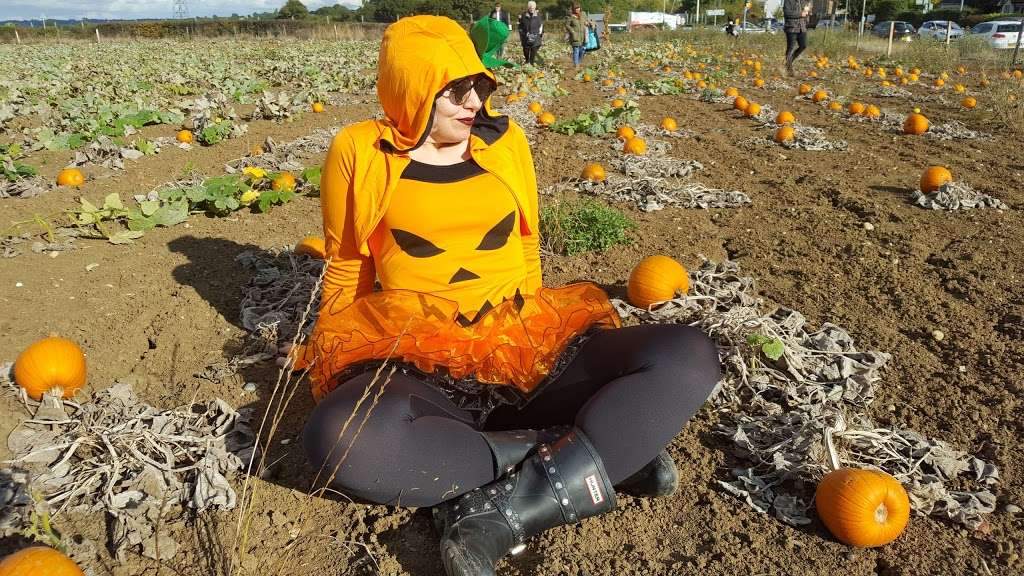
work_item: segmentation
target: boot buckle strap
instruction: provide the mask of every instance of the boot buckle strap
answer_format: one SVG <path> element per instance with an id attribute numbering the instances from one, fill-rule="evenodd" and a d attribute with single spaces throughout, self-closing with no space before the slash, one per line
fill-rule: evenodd
<path id="1" fill-rule="evenodd" d="M 508 524 L 513 534 L 515 546 L 520 551 L 525 547 L 526 533 L 518 513 L 511 504 L 511 498 L 518 480 L 518 473 L 512 473 L 500 480 L 487 490 L 487 496 Z"/>
<path id="2" fill-rule="evenodd" d="M 555 494 L 564 519 L 567 523 L 572 524 L 579 522 L 578 515 L 563 479 L 551 455 L 549 445 L 543 444 L 539 447 L 538 452 L 544 471 Z"/>

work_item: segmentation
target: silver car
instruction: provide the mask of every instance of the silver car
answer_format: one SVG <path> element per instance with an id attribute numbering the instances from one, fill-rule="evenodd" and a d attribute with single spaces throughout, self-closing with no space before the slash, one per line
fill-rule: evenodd
<path id="1" fill-rule="evenodd" d="M 947 29 L 949 30 L 949 40 L 959 40 L 964 36 L 965 32 L 957 23 L 939 20 L 923 22 L 918 30 L 918 35 L 922 38 L 930 38 L 942 41 L 946 41 Z"/>

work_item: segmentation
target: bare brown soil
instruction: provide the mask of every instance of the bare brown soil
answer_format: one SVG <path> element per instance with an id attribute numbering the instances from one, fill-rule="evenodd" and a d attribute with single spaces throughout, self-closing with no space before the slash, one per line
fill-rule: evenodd
<path id="1" fill-rule="evenodd" d="M 824 128 L 829 138 L 849 141 L 847 152 L 816 152 L 770 148 L 751 152 L 736 143 L 768 131 L 717 105 L 681 96 L 639 97 L 644 122 L 655 125 L 668 114 L 698 136 L 676 140 L 672 154 L 707 166 L 695 178 L 708 186 L 740 190 L 752 196 L 753 206 L 728 210 L 666 210 L 647 214 L 620 205 L 638 224 L 633 244 L 598 254 L 546 258 L 545 283 L 551 286 L 587 277 L 607 286 L 610 294 L 621 297 L 630 268 L 645 255 L 665 252 L 694 267 L 701 258 L 738 260 L 768 302 L 802 311 L 814 326 L 830 321 L 848 329 L 860 347 L 893 353 L 870 416 L 882 425 L 913 428 L 991 461 L 1000 468 L 999 507 L 981 531 L 971 531 L 938 519 L 913 517 L 905 535 L 881 549 L 855 550 L 834 541 L 819 522 L 796 529 L 754 511 L 716 486 L 735 463 L 728 444 L 711 433 L 715 414 L 704 409 L 670 445 L 681 474 L 681 490 L 663 501 L 623 498 L 614 513 L 548 532 L 500 568 L 508 575 L 817 574 L 881 575 L 1018 574 L 1024 571 L 1024 517 L 1004 512 L 1004 504 L 1024 505 L 1024 460 L 1020 459 L 1024 362 L 1024 157 L 1017 134 L 1005 132 L 976 114 L 932 104 L 926 111 L 934 121 L 957 119 L 995 134 L 987 140 L 949 141 L 892 134 L 874 125 L 848 122 L 790 92 L 744 89 L 776 109 L 791 108 L 802 123 Z M 271 365 L 255 366 L 224 382 L 211 382 L 196 375 L 237 352 L 245 336 L 237 321 L 241 290 L 249 276 L 233 258 L 249 248 L 276 249 L 321 231 L 318 200 L 300 198 L 265 215 L 240 212 L 229 218 L 193 217 L 186 226 L 154 230 L 127 248 L 90 240 L 56 257 L 31 252 L 0 262 L 0 360 L 12 360 L 24 346 L 52 330 L 76 339 L 87 353 L 92 390 L 129 377 L 144 400 L 163 408 L 215 397 L 263 411 L 277 372 Z M 305 463 L 297 437 L 313 400 L 300 390 L 269 458 L 280 461 L 260 480 L 241 564 L 243 574 L 443 574 L 427 512 L 305 497 L 313 470 Z M 205 175 L 220 175 L 224 162 L 240 156 L 269 134 L 280 141 L 368 117 L 375 108 L 360 102 L 319 115 L 303 114 L 291 123 L 251 122 L 249 138 L 187 151 L 172 148 L 116 174 L 97 170 L 80 193 L 94 199 L 114 190 L 127 198 L 173 178 L 189 160 Z M 165 518 L 165 528 L 182 543 L 182 551 L 167 564 L 137 557 L 120 566 L 104 550 L 92 567 L 96 575 L 225 575 L 234 544 L 235 512 L 194 518 Z M 908 202 L 921 170 L 931 164 L 947 164 L 959 178 L 1007 203 L 1011 209 L 949 213 L 924 210 Z M 542 188 L 612 154 L 605 140 L 538 133 L 534 153 Z M 62 189 L 32 199 L 0 201 L 0 225 L 72 207 L 79 192 Z M 571 95 L 551 105 L 560 118 L 588 109 L 608 98 L 596 85 L 565 81 Z M 62 531 L 105 543 L 105 519 L 95 515 L 58 517 Z M 5 436 L 26 413 L 12 396 L 0 396 L 0 435 Z M 42 172 L 50 177 L 62 161 L 52 157 Z M 894 110 L 909 106 L 881 98 L 875 103 Z M 259 383 L 254 395 L 241 391 L 248 381 Z M 946 335 L 940 342 L 930 336 L 936 328 Z M 19 544 L 7 540 L 0 554 Z M 981 97 L 979 109 L 995 104 Z"/>

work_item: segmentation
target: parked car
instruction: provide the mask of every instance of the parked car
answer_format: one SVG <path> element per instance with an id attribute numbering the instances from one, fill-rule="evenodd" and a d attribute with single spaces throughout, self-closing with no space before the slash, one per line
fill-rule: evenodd
<path id="1" fill-rule="evenodd" d="M 918 30 L 918 35 L 923 38 L 931 38 L 942 41 L 946 41 L 947 26 L 949 26 L 949 40 L 958 40 L 964 36 L 964 30 L 957 23 L 938 20 L 936 21 L 928 21 L 923 23 Z"/>
<path id="2" fill-rule="evenodd" d="M 823 29 L 827 28 L 832 29 L 841 29 L 845 27 L 845 22 L 841 20 L 825 19 L 819 19 L 816 24 L 815 29 Z"/>
<path id="3" fill-rule="evenodd" d="M 916 32 L 915 28 L 909 23 L 904 21 L 895 21 L 894 25 L 893 36 L 895 40 L 901 40 L 910 41 Z M 888 38 L 892 21 L 883 21 L 876 24 L 872 30 L 872 34 L 884 38 Z"/>
<path id="4" fill-rule="evenodd" d="M 985 39 L 989 44 L 995 48 L 1014 48 L 1017 42 L 1017 38 L 1021 31 L 1022 25 L 1021 21 L 1001 20 L 984 22 L 973 27 L 970 32 L 972 36 Z"/>
<path id="5" fill-rule="evenodd" d="M 766 29 L 756 25 L 752 22 L 747 22 L 737 27 L 740 33 L 764 33 Z M 725 32 L 727 28 L 726 26 L 722 26 L 722 31 Z"/>
<path id="6" fill-rule="evenodd" d="M 784 25 L 784 21 L 773 18 L 769 18 L 760 22 L 759 25 L 763 28 L 769 33 L 773 33 L 782 32 Z"/>

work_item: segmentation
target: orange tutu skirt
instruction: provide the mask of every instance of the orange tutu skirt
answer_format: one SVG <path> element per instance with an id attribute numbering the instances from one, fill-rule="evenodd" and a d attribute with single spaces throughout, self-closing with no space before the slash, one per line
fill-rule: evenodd
<path id="1" fill-rule="evenodd" d="M 620 319 L 603 290 L 595 284 L 584 282 L 557 288 L 542 288 L 518 302 L 507 300 L 488 311 L 474 324 L 463 326 L 456 319 L 460 311 L 456 302 L 429 294 L 408 290 L 386 290 L 358 299 L 336 313 L 327 313 L 331 306 L 321 306 L 322 313 L 296 367 L 309 364 L 314 398 L 319 401 L 339 384 L 339 375 L 349 368 L 366 361 L 390 359 L 407 363 L 428 375 L 442 369 L 453 379 L 472 378 L 481 383 L 499 386 L 510 386 L 527 395 L 551 372 L 567 343 L 594 328 L 619 328 Z"/>

